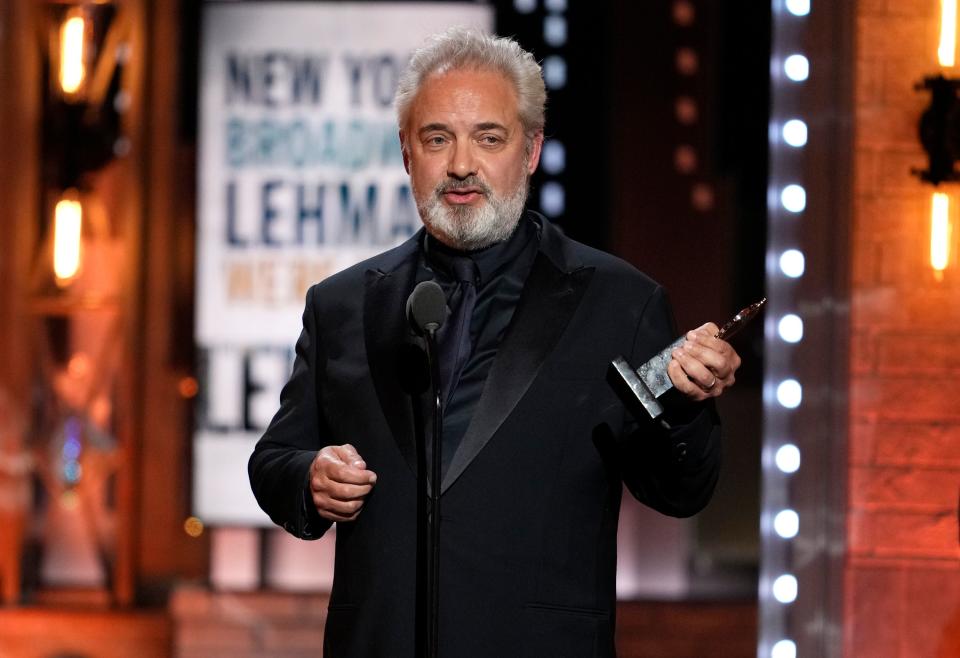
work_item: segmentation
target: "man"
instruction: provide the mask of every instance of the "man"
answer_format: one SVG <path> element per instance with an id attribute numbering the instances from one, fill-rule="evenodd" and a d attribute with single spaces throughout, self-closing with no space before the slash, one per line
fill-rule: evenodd
<path id="1" fill-rule="evenodd" d="M 403 158 L 425 228 L 404 244 L 325 280 L 308 291 L 294 370 L 281 396 L 281 407 L 250 459 L 250 478 L 259 503 L 274 521 L 301 538 L 316 538 L 337 521 L 336 562 L 325 639 L 325 656 L 412 657 L 414 653 L 417 480 L 417 444 L 430 410 L 408 363 L 419 346 L 405 319 L 405 302 L 418 281 L 436 279 L 448 296 L 449 315 L 439 336 L 444 404 L 440 599 L 441 655 L 452 658 L 613 656 L 617 516 L 623 482 L 639 500 L 667 514 L 686 517 L 704 507 L 717 481 L 720 427 L 709 401 L 731 385 L 740 359 L 709 323 L 687 334 L 687 345 L 675 352 L 668 373 L 684 399 L 669 410 L 662 425 L 630 414 L 604 379 L 609 361 L 620 353 L 640 364 L 674 339 L 663 289 L 628 264 L 566 238 L 542 217 L 524 210 L 529 177 L 537 167 L 543 138 L 545 92 L 538 64 L 514 42 L 455 29 L 436 38 L 415 54 L 398 87 L 397 106 Z"/>

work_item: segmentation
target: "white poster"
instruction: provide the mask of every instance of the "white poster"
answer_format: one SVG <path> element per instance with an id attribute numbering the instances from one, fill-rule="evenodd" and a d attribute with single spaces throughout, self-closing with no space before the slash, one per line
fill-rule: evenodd
<path id="1" fill-rule="evenodd" d="M 194 447 L 194 513 L 208 524 L 268 524 L 249 491 L 246 460 L 279 404 L 279 392 L 289 373 L 307 287 L 329 275 L 405 240 L 420 226 L 402 162 L 392 101 L 398 77 L 413 51 L 427 35 L 458 24 L 492 30 L 492 9 L 472 3 L 257 3 L 208 4 L 204 9 L 200 87 L 196 337 L 200 353 L 200 389 Z"/>

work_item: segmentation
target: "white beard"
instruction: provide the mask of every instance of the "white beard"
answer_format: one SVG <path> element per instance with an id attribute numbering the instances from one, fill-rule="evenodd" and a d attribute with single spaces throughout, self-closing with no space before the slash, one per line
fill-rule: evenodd
<path id="1" fill-rule="evenodd" d="M 448 179 L 440 183 L 426 199 L 417 202 L 418 211 L 429 233 L 441 242 L 453 248 L 464 251 L 475 251 L 506 240 L 512 235 L 523 212 L 529 190 L 529 176 L 524 176 L 514 192 L 506 198 L 496 196 L 487 184 L 475 175 L 462 180 Z M 449 190 L 464 187 L 476 187 L 482 190 L 485 200 L 477 208 L 468 205 L 448 206 L 443 202 L 442 195 Z M 413 195 L 418 196 L 415 189 Z"/>

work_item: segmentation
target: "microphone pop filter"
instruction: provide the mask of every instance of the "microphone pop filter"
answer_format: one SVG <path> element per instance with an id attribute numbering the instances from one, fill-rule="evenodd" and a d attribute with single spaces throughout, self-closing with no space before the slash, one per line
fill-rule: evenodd
<path id="1" fill-rule="evenodd" d="M 446 298 L 440 286 L 432 281 L 423 281 L 416 286 L 407 301 L 406 308 L 407 319 L 413 329 L 420 335 L 437 330 L 444 323 L 446 308 Z"/>

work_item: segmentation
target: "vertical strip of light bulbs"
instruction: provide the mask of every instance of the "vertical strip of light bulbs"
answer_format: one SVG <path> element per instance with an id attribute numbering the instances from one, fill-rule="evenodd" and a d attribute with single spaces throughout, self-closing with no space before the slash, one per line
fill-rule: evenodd
<path id="1" fill-rule="evenodd" d="M 801 451 L 791 435 L 791 415 L 803 402 L 803 387 L 791 370 L 794 347 L 804 339 L 804 321 L 796 309 L 796 288 L 805 271 L 806 263 L 799 239 L 802 233 L 803 216 L 808 202 L 806 189 L 799 175 L 803 170 L 803 152 L 808 140 L 808 123 L 795 111 L 797 98 L 811 73 L 809 59 L 794 47 L 811 10 L 811 0 L 772 0 L 774 29 L 771 76 L 772 108 L 770 139 L 770 192 L 768 204 L 768 236 L 767 283 L 770 302 L 766 324 L 766 368 L 764 390 L 763 488 L 762 497 L 761 532 L 762 554 L 759 587 L 760 623 L 757 658 L 796 658 L 800 648 L 790 623 L 790 607 L 799 595 L 799 582 L 793 570 L 793 544 L 800 530 L 801 518 L 790 502 L 790 480 L 801 467 Z"/>
<path id="2" fill-rule="evenodd" d="M 552 98 L 567 87 L 567 58 L 564 53 L 567 49 L 568 39 L 567 0 L 543 0 L 543 39 L 544 51 L 548 52 L 541 65 L 543 72 L 543 81 L 547 88 L 547 93 Z M 567 193 L 563 183 L 563 178 L 567 163 L 566 147 L 558 138 L 551 136 L 543 139 L 543 149 L 540 153 L 540 170 L 544 175 L 544 180 L 540 188 L 540 211 L 549 218 L 561 220 L 567 209 Z M 538 9 L 538 0 L 513 0 L 513 8 L 518 14 L 533 15 Z"/>
<path id="3" fill-rule="evenodd" d="M 930 263 L 935 279 L 942 280 L 950 261 L 953 216 L 951 212 L 952 198 L 945 192 L 933 192 L 931 203 L 930 242 Z M 941 0 L 941 16 L 940 35 L 937 53 L 940 67 L 946 69 L 955 66 L 957 19 L 957 0 Z"/>
<path id="4" fill-rule="evenodd" d="M 564 55 L 568 40 L 567 0 L 544 0 L 544 8 L 546 12 L 543 25 L 543 39 L 552 52 L 543 59 L 543 77 L 549 94 L 555 93 L 565 88 L 567 83 L 567 60 Z M 541 167 L 548 178 L 543 182 L 540 192 L 540 208 L 549 218 L 560 218 L 566 211 L 566 191 L 561 179 L 565 166 L 565 146 L 558 138 L 552 137 L 545 140 L 541 155 Z"/>
<path id="5" fill-rule="evenodd" d="M 569 24 L 566 13 L 568 8 L 568 0 L 543 0 L 543 11 L 542 36 L 545 52 L 549 53 L 542 60 L 542 72 L 547 92 L 553 101 L 557 93 L 567 88 L 568 64 L 565 52 L 568 46 L 568 32 Z M 567 204 L 566 189 L 563 182 L 566 166 L 566 153 L 564 143 L 554 136 L 544 138 L 540 161 L 540 170 L 545 176 L 540 188 L 539 208 L 548 218 L 562 220 Z M 517 14 L 531 15 L 538 11 L 538 0 L 513 0 L 513 7 Z"/>

